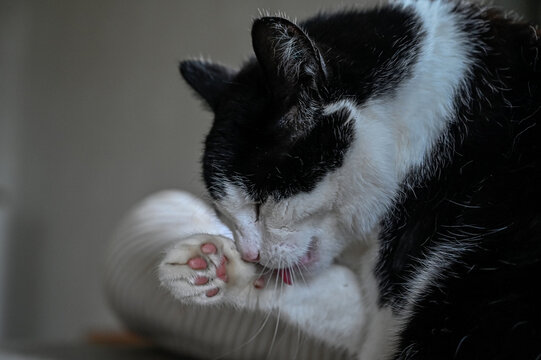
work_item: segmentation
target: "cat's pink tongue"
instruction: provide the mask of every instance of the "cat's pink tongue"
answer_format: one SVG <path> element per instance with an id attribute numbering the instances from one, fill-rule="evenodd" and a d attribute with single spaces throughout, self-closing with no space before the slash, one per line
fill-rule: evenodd
<path id="1" fill-rule="evenodd" d="M 288 268 L 284 268 L 286 269 L 279 269 L 278 271 L 279 277 L 280 275 L 283 281 L 283 282 L 289 285 L 292 285 L 290 269 Z"/>

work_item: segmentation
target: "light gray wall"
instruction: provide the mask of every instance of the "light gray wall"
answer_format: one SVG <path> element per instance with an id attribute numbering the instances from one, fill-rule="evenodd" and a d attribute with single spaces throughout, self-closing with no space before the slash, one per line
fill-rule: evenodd
<path id="1" fill-rule="evenodd" d="M 203 192 L 198 161 L 202 150 L 201 142 L 210 125 L 211 115 L 201 110 L 201 105 L 181 80 L 177 72 L 177 62 L 182 59 L 203 54 L 231 65 L 239 65 L 250 53 L 249 27 L 259 8 L 272 11 L 282 10 L 294 17 L 303 18 L 322 8 L 330 8 L 359 1 L 308 0 L 244 1 L 66 1 L 4 1 L 0 3 L 0 263 L 0 338 L 37 338 L 43 340 L 70 340 L 82 338 L 89 331 L 118 328 L 117 323 L 107 307 L 100 287 L 100 261 L 107 240 L 123 211 L 143 196 L 164 188 L 183 188 L 199 194 Z"/>
<path id="2" fill-rule="evenodd" d="M 24 6 L 20 3 L 8 5 L 0 2 L 0 339 L 6 332 L 7 314 L 6 310 L 7 304 L 8 279 L 9 259 L 9 245 L 8 241 L 14 216 L 13 212 L 18 188 L 17 180 L 20 146 L 20 131 L 22 100 L 21 88 L 22 82 L 22 64 L 24 56 L 25 26 Z"/>

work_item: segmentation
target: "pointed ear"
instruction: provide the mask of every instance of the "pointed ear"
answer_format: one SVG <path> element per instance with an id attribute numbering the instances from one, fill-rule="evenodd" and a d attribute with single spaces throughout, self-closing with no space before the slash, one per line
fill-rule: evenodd
<path id="1" fill-rule="evenodd" d="M 267 77 L 272 90 L 277 92 L 284 91 L 294 91 L 300 86 L 314 83 L 314 80 L 324 80 L 326 76 L 326 67 L 319 50 L 305 32 L 295 24 L 283 18 L 277 17 L 264 17 L 254 21 L 252 29 L 252 44 L 258 61 Z"/>
<path id="2" fill-rule="evenodd" d="M 186 81 L 205 101 L 210 107 L 214 111 L 232 79 L 235 73 L 233 70 L 221 65 L 199 60 L 188 60 L 186 61 L 182 61 L 179 66 L 181 74 Z"/>

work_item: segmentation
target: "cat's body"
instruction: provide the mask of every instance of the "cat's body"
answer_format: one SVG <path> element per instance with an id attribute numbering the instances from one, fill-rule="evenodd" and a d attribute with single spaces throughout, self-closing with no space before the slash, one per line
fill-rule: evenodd
<path id="1" fill-rule="evenodd" d="M 541 211 L 540 168 L 541 68 L 539 30 L 505 18 L 496 12 L 445 0 L 406 0 L 371 11 L 354 11 L 318 16 L 303 23 L 300 28 L 283 18 L 263 18 L 255 21 L 252 34 L 256 57 L 237 73 L 218 65 L 193 61 L 182 64 L 183 75 L 214 111 L 216 119 L 207 139 L 203 164 L 205 181 L 221 218 L 231 228 L 209 229 L 209 233 L 226 236 L 195 235 L 170 250 L 160 268 L 161 281 L 180 300 L 201 303 L 227 302 L 240 307 L 258 307 L 267 311 L 279 308 L 280 314 L 313 335 L 333 345 L 344 347 L 361 359 L 535 359 L 541 355 Z M 204 259 L 205 267 L 188 261 L 192 259 Z"/>

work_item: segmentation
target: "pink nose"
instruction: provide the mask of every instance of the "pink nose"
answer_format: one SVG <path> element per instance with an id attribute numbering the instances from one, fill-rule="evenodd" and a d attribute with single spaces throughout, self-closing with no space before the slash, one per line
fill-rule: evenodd
<path id="1" fill-rule="evenodd" d="M 252 251 L 242 252 L 242 259 L 247 262 L 257 262 L 260 260 L 260 256 L 259 251 L 255 250 L 257 251 Z"/>

